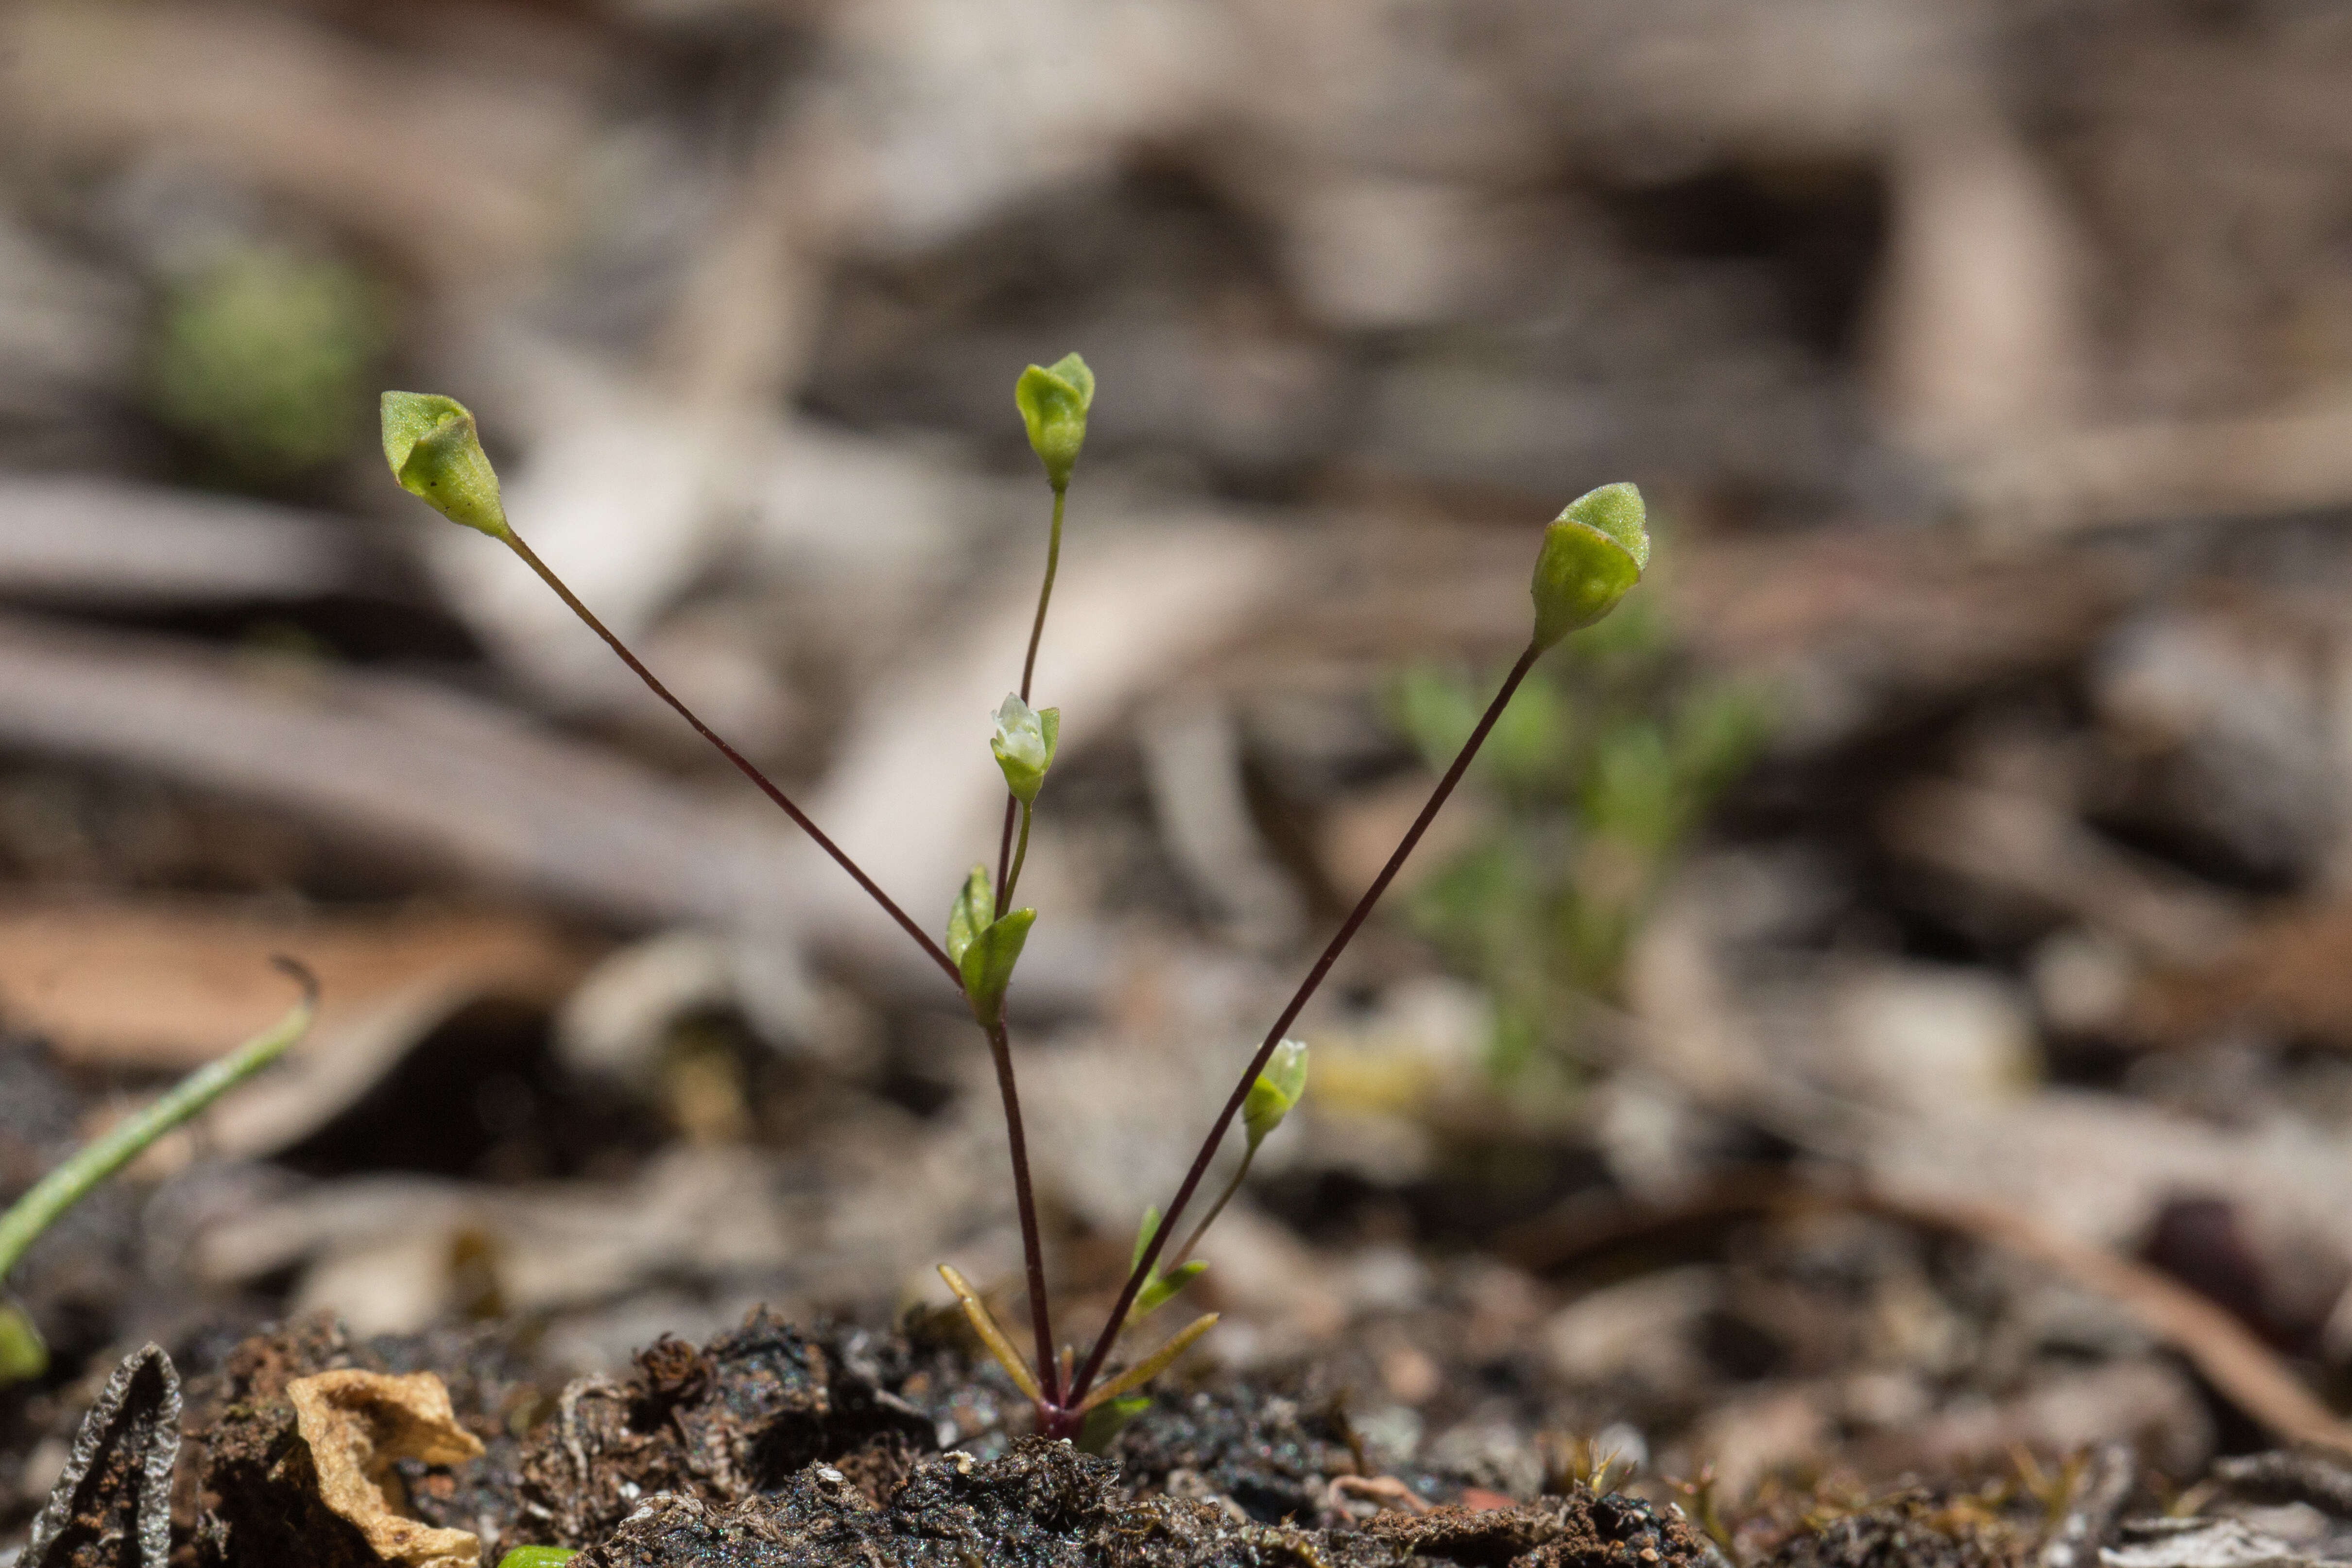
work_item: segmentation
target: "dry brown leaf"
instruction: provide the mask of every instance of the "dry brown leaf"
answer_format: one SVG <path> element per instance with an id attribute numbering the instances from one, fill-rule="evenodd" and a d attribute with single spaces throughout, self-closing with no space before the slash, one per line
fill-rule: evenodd
<path id="1" fill-rule="evenodd" d="M 444 1383 L 433 1373 L 395 1375 L 348 1368 L 298 1379 L 286 1385 L 299 1433 L 310 1448 L 325 1505 L 358 1528 L 383 1562 L 408 1568 L 477 1568 L 482 1557 L 479 1538 L 471 1531 L 432 1527 L 400 1513 L 405 1496 L 394 1465 L 404 1458 L 448 1466 L 478 1458 L 486 1451 L 479 1440 L 457 1423 Z"/>
<path id="2" fill-rule="evenodd" d="M 320 976 L 324 995 L 319 1026 L 297 1053 L 307 1058 L 328 1054 L 343 1036 L 394 1005 L 425 991 L 467 998 L 492 995 L 551 1005 L 584 971 L 589 955 L 544 921 L 524 915 L 485 911 L 284 917 L 223 901 L 142 900 L 0 905 L 0 1002 L 13 1020 L 49 1039 L 61 1058 L 79 1063 L 178 1071 L 212 1059 L 280 997 L 284 984 L 268 963 L 275 953 L 295 955 Z"/>

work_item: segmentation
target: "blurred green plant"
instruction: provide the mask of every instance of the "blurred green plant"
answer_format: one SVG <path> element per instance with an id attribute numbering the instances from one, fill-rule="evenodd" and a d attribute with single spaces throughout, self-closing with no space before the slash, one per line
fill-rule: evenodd
<path id="1" fill-rule="evenodd" d="M 1407 915 L 1449 962 L 1490 991 L 1496 1013 L 1488 1065 L 1499 1079 L 1514 1079 L 1538 1058 L 1570 1052 L 1580 998 L 1613 994 L 1627 950 L 1664 880 L 1722 792 L 1746 771 L 1770 736 L 1773 711 L 1767 692 L 1749 683 L 1694 673 L 1678 655 L 1653 601 L 1634 601 L 1570 645 L 1567 654 L 1529 676 L 1504 711 L 1471 773 L 1491 807 L 1472 842 L 1413 891 Z M 1428 660 L 1406 668 L 1391 688 L 1391 720 L 1433 768 L 1456 755 L 1476 722 L 1492 681 L 1459 666 Z"/>
<path id="2" fill-rule="evenodd" d="M 233 254 L 169 289 L 151 343 L 152 410 L 162 422 L 186 437 L 227 481 L 267 485 L 296 479 L 347 454 L 366 437 L 375 366 L 390 339 L 389 303 L 383 290 L 350 264 L 257 247 Z"/>

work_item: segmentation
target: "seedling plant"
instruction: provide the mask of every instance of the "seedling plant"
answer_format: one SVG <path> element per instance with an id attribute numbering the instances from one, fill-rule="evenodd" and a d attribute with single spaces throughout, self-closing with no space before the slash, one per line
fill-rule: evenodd
<path id="1" fill-rule="evenodd" d="M 1008 793 L 994 868 L 976 863 L 950 902 L 942 942 L 908 914 L 756 765 L 703 722 L 575 595 L 510 525 L 471 412 L 448 396 L 387 391 L 381 399 L 384 453 L 397 481 L 451 520 L 504 543 L 662 700 L 795 823 L 890 917 L 963 998 L 990 1050 L 1003 1112 L 1022 1240 L 1034 1353 L 1024 1357 L 968 1281 L 945 1265 L 940 1269 L 980 1340 L 1033 1405 L 1042 1433 L 1098 1447 L 1146 1401 L 1139 1391 L 1215 1325 L 1215 1314 L 1202 1315 L 1140 1359 L 1115 1372 L 1110 1363 L 1124 1333 L 1177 1296 L 1205 1266 L 1191 1255 L 1239 1186 L 1260 1145 L 1298 1101 L 1307 1080 L 1307 1052 L 1289 1032 L 1460 781 L 1538 659 L 1570 635 L 1605 617 L 1642 577 L 1650 552 L 1642 498 L 1631 483 L 1605 485 L 1575 500 L 1544 530 L 1532 578 L 1532 634 L 1392 854 L 1302 979 L 1243 1069 L 1167 1205 L 1142 1216 L 1127 1277 L 1105 1321 L 1086 1350 L 1056 1349 L 1027 1142 L 1008 1030 L 1012 982 L 1038 911 L 1015 902 L 1037 800 L 1055 759 L 1060 710 L 1033 706 L 1033 682 L 1062 550 L 1066 492 L 1084 443 L 1096 378 L 1076 353 L 1047 367 L 1029 365 L 1016 381 L 1015 403 L 1052 492 L 1044 574 L 1018 687 L 996 710 L 991 745 Z M 1170 1246 L 1237 1118 L 1246 1140 L 1241 1164 L 1181 1244 Z"/>
<path id="2" fill-rule="evenodd" d="M 300 987 L 299 998 L 278 1021 L 224 1057 L 195 1070 L 142 1110 L 127 1116 L 80 1149 L 28 1189 L 0 1217 L 0 1281 L 4 1279 L 33 1243 L 70 1208 L 130 1163 L 169 1131 L 190 1120 L 226 1092 L 270 1066 L 308 1032 L 316 1012 L 319 985 L 308 970 L 289 958 L 273 962 Z M 40 1376 L 49 1364 L 47 1348 L 31 1317 L 14 1302 L 0 1296 L 0 1386 Z"/>

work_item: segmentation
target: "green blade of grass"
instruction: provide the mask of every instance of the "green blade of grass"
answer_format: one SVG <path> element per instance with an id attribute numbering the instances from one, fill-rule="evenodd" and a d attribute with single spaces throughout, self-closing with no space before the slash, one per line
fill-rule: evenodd
<path id="1" fill-rule="evenodd" d="M 307 1032 L 315 1016 L 319 984 L 308 970 L 289 959 L 273 961 L 300 984 L 303 995 L 281 1019 L 227 1055 L 187 1076 L 165 1095 L 74 1153 L 18 1199 L 0 1219 L 0 1279 L 4 1279 L 33 1242 L 67 1210 L 129 1163 L 169 1131 L 194 1117 L 220 1096 L 273 1062 Z"/>

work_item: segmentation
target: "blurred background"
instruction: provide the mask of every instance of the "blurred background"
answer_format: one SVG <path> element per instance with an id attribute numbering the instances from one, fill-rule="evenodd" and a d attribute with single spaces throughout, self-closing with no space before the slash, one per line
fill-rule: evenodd
<path id="1" fill-rule="evenodd" d="M 2128 1303 L 1934 1213 L 2013 1214 L 2206 1297 L 2322 1396 L 2352 1392 L 2352 12 L 2318 0 L 546 0 L 407 5 L 10 1 L 0 36 L 0 1194 L 285 1006 L 278 951 L 317 968 L 327 1011 L 299 1053 L 73 1215 L 10 1280 L 58 1356 L 47 1383 L 0 1394 L 0 1495 L 21 1519 L 64 1460 L 50 1430 L 90 1357 L 331 1307 L 359 1333 L 519 1323 L 552 1376 L 614 1367 L 661 1331 L 706 1336 L 757 1302 L 880 1320 L 939 1297 L 936 1261 L 1020 1297 L 1003 1133 L 982 1038 L 913 949 L 495 543 L 436 519 L 389 481 L 373 428 L 382 387 L 449 392 L 478 412 L 518 528 L 639 653 L 928 923 L 996 837 L 989 711 L 1018 679 L 1049 500 L 1011 401 L 1021 367 L 1081 351 L 1100 379 L 1035 690 L 1066 721 L 1023 886 L 1044 913 L 1015 992 L 1016 1038 L 1057 1287 L 1076 1333 L 1297 975 L 1389 851 L 1524 638 L 1539 524 L 1591 486 L 1630 478 L 1651 498 L 1657 566 L 1618 616 L 1553 655 L 1303 1025 L 1311 1086 L 1203 1250 L 1222 1365 L 1327 1368 L 1379 1455 L 1521 1487 L 1538 1429 L 1581 1433 L 1735 1490 L 1827 1455 L 1874 1473 L 2139 1434 L 2176 1473 L 2276 1430 Z M 1822 1171 L 1890 1198 L 1775 1206 L 1771 1193 Z"/>

